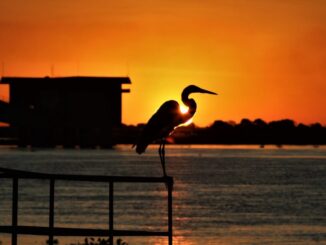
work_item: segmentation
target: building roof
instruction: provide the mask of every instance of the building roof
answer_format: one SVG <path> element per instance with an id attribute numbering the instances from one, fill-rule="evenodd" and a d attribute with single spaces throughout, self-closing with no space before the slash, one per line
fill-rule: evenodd
<path id="1" fill-rule="evenodd" d="M 47 85 L 58 84 L 66 84 L 67 82 L 71 83 L 78 82 L 78 84 L 84 84 L 95 83 L 99 85 L 100 84 L 114 83 L 123 84 L 131 84 L 130 78 L 128 77 L 100 77 L 80 76 L 74 76 L 70 77 L 4 77 L 1 79 L 1 83 L 5 84 L 20 83 L 27 83 L 36 85 L 41 83 L 43 86 L 46 81 Z"/>

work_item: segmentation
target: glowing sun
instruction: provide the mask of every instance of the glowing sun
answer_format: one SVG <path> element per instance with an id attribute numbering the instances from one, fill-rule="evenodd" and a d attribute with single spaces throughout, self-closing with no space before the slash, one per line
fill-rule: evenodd
<path id="1" fill-rule="evenodd" d="M 188 107 L 184 106 L 185 105 L 180 105 L 180 110 L 182 114 L 184 114 L 188 112 Z"/>
<path id="2" fill-rule="evenodd" d="M 186 114 L 188 112 L 189 108 L 183 105 L 180 105 L 180 111 L 182 114 Z M 186 126 L 190 125 L 193 121 L 193 120 L 191 117 L 188 121 L 180 125 L 179 124 L 179 128 L 181 126 Z"/>

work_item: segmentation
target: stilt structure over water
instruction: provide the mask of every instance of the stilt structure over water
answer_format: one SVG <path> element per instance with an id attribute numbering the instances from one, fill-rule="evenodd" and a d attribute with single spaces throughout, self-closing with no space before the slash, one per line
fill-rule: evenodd
<path id="1" fill-rule="evenodd" d="M 61 145 L 65 147 L 73 147 L 77 146 L 84 147 L 110 147 L 115 144 L 112 138 L 112 131 L 121 126 L 122 94 L 131 90 L 122 88 L 122 84 L 131 84 L 129 77 L 58 77 L 33 78 L 11 77 L 4 77 L 1 81 L 2 84 L 8 84 L 10 93 L 9 103 L 4 102 L 0 103 L 0 122 L 8 123 L 14 132 L 13 138 L 16 138 L 19 146 L 53 147 L 57 145 Z"/>

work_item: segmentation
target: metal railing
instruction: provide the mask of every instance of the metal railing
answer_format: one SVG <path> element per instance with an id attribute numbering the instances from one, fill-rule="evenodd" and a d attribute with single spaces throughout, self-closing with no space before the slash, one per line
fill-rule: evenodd
<path id="1" fill-rule="evenodd" d="M 173 245 L 172 232 L 172 201 L 173 179 L 172 177 L 138 177 L 116 176 L 77 175 L 48 174 L 31 172 L 16 170 L 5 168 L 0 168 L 0 178 L 7 178 L 12 179 L 12 226 L 0 226 L 0 233 L 7 233 L 11 234 L 11 245 L 17 245 L 17 235 L 39 235 L 48 236 L 48 245 L 54 245 L 54 236 L 87 236 L 108 237 L 109 239 L 110 245 L 113 245 L 113 240 L 114 236 L 164 236 L 168 237 L 168 244 Z M 108 229 L 71 228 L 65 228 L 55 227 L 54 220 L 55 184 L 57 180 L 79 181 L 96 182 L 109 183 L 109 225 Z M 163 183 L 167 186 L 168 196 L 168 231 L 150 231 L 128 230 L 118 230 L 114 229 L 114 183 Z M 49 180 L 49 222 L 48 227 L 34 226 L 22 226 L 18 225 L 18 204 L 19 200 L 18 195 L 19 184 L 18 186 L 19 179 Z"/>

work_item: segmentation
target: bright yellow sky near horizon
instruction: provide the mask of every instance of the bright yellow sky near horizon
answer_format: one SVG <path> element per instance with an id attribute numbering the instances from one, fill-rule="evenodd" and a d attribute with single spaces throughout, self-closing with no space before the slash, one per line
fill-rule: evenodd
<path id="1" fill-rule="evenodd" d="M 84 0 L 0 0 L 0 50 L 1 76 L 76 76 L 130 76 L 132 82 L 131 93 L 123 95 L 123 122 L 127 124 L 144 123 L 165 100 L 174 99 L 179 100 L 182 89 L 190 83 L 218 93 L 218 96 L 196 94 L 192 96 L 197 102 L 197 112 L 193 121 L 200 126 L 207 126 L 217 119 L 238 121 L 244 118 L 261 118 L 267 121 L 290 118 L 298 122 L 311 123 L 320 122 L 326 126 L 326 0 L 202 0 L 157 1 L 153 0 L 121 0 L 117 1 L 97 0 L 92 1 Z M 0 86 L 0 99 L 7 96 L 6 88 Z"/>

